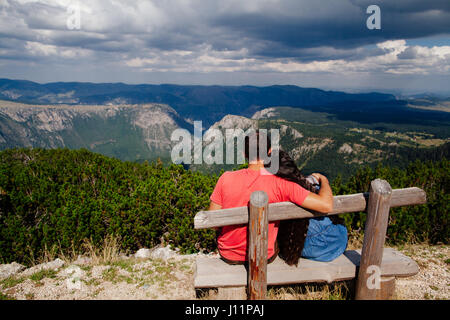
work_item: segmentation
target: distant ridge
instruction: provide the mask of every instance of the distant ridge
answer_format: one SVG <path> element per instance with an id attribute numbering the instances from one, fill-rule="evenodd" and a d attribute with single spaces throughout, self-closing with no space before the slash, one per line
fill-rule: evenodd
<path id="1" fill-rule="evenodd" d="M 274 106 L 311 107 L 338 106 L 344 104 L 371 104 L 376 103 L 403 104 L 397 100 L 394 95 L 374 92 L 354 94 L 336 91 L 327 91 L 315 88 L 304 88 L 292 85 L 276 85 L 263 87 L 251 86 L 218 86 L 184 85 L 162 84 L 158 85 L 148 84 L 100 83 L 78 82 L 58 82 L 42 84 L 25 80 L 0 79 L 0 99 L 35 104 L 110 104 L 114 105 L 121 104 L 161 103 L 170 105 L 182 116 L 206 121 L 209 125 L 219 120 L 227 114 L 234 114 L 249 116 L 264 108 Z"/>

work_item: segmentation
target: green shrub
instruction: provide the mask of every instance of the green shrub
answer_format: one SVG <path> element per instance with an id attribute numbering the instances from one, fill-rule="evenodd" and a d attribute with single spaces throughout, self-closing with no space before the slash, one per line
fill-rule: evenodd
<path id="1" fill-rule="evenodd" d="M 53 149 L 38 149 L 8 149 L 0 152 L 0 263 L 18 262 L 26 264 L 43 255 L 45 251 L 79 251 L 86 237 L 100 247 L 107 235 L 120 236 L 122 251 L 134 251 L 142 247 L 151 247 L 163 241 L 179 248 L 184 254 L 203 250 L 210 251 L 216 248 L 214 230 L 193 230 L 193 218 L 197 212 L 208 207 L 210 197 L 218 176 L 211 176 L 183 169 L 179 164 L 165 167 L 160 163 L 143 163 L 125 162 L 85 150 Z M 388 241 L 394 243 L 414 240 L 448 243 L 449 233 L 448 223 L 449 213 L 449 161 L 445 159 L 439 162 L 415 162 L 410 164 L 406 170 L 379 166 L 374 170 L 367 168 L 359 169 L 345 184 L 338 176 L 333 183 L 334 194 L 348 194 L 368 191 L 370 181 L 376 178 L 386 179 L 394 189 L 415 186 L 422 188 L 427 192 L 428 201 L 426 205 L 392 208 L 388 230 Z M 364 229 L 365 213 L 344 214 L 347 227 L 351 230 Z"/>
<path id="2" fill-rule="evenodd" d="M 192 224 L 195 214 L 208 206 L 210 195 L 217 180 L 217 176 L 208 176 L 198 173 L 184 170 L 182 166 L 174 165 L 163 167 L 161 163 L 143 164 L 122 161 L 90 152 L 85 149 L 76 150 L 62 149 L 11 149 L 0 152 L 0 263 L 15 261 L 26 263 L 42 255 L 45 248 L 49 250 L 56 248 L 66 250 L 72 249 L 79 250 L 85 238 L 91 239 L 94 244 L 101 245 L 106 235 L 116 235 L 121 237 L 123 250 L 134 251 L 141 247 L 150 247 L 160 243 L 161 239 L 181 249 L 182 252 L 194 252 L 201 248 L 211 250 L 215 248 L 215 232 L 211 230 L 194 231 Z"/>
<path id="3" fill-rule="evenodd" d="M 409 242 L 427 242 L 435 244 L 440 242 L 448 243 L 449 239 L 450 185 L 450 161 L 445 159 L 437 162 L 422 162 L 417 160 L 409 164 L 404 171 L 397 168 L 384 167 L 379 165 L 374 170 L 368 167 L 359 169 L 346 183 L 342 183 L 339 176 L 333 183 L 333 194 L 351 194 L 369 191 L 370 181 L 379 178 L 388 181 L 393 189 L 413 187 L 422 188 L 427 194 L 427 204 L 391 208 L 387 233 L 387 243 L 394 244 Z M 365 212 L 344 214 L 347 229 L 364 231 L 366 216 Z"/>

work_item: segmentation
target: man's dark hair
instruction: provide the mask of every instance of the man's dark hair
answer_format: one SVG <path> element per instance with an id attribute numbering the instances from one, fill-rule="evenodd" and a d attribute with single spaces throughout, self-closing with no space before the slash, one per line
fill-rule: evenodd
<path id="1" fill-rule="evenodd" d="M 244 145 L 244 150 L 245 158 L 248 160 L 254 160 L 256 159 L 249 159 L 250 155 L 250 142 L 251 142 L 255 141 L 256 145 L 256 155 L 257 159 L 256 160 L 260 160 L 260 140 L 262 139 L 266 139 L 266 150 L 262 150 L 267 157 L 269 151 L 271 147 L 271 140 L 269 136 L 266 132 L 260 132 L 258 128 L 255 132 L 245 136 Z M 250 138 L 256 135 L 256 139 L 252 139 Z"/>

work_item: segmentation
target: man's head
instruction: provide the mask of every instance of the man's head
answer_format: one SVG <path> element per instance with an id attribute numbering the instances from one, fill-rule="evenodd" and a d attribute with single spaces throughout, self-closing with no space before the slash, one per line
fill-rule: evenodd
<path id="1" fill-rule="evenodd" d="M 244 153 L 245 157 L 251 165 L 253 163 L 258 163 L 262 164 L 272 173 L 276 173 L 278 169 L 279 163 L 278 155 L 279 145 L 279 137 L 278 130 L 271 129 L 271 135 L 269 136 L 266 129 L 256 130 L 252 130 L 249 134 L 245 136 L 244 147 Z"/>
<path id="2" fill-rule="evenodd" d="M 271 147 L 271 142 L 269 137 L 267 134 L 266 130 L 261 130 L 257 129 L 256 131 L 252 131 L 250 134 L 245 136 L 244 147 L 244 153 L 245 157 L 249 162 L 253 162 L 259 160 L 264 160 L 270 155 Z"/>

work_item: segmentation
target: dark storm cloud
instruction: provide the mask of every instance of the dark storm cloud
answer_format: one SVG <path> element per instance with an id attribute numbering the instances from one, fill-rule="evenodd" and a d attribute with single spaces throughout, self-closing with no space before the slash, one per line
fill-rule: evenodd
<path id="1" fill-rule="evenodd" d="M 390 12 L 402 13 L 421 12 L 431 10 L 436 10 L 450 12 L 450 2 L 447 0 L 433 0 L 429 1 L 419 0 L 394 1 L 388 0 L 380 1 L 368 0 L 350 0 L 354 5 L 365 8 L 372 4 L 376 4 L 382 7 Z"/>
<path id="2" fill-rule="evenodd" d="M 98 0 L 44 0 L 40 1 L 0 0 L 0 73 L 6 71 L 12 75 L 16 69 L 26 73 L 27 67 L 45 68 L 48 74 L 59 68 L 61 74 L 70 73 L 69 67 L 77 66 L 76 72 L 90 74 L 93 65 L 98 70 L 105 69 L 105 76 L 112 66 L 131 73 L 154 72 L 180 74 L 189 82 L 189 74 L 228 73 L 239 72 L 254 74 L 264 72 L 273 73 L 310 72 L 342 74 L 347 71 L 351 72 L 404 74 L 411 72 L 430 74 L 434 72 L 449 73 L 448 60 L 450 46 L 439 46 L 435 49 L 409 46 L 404 40 L 436 36 L 450 37 L 450 0 L 398 0 L 383 1 L 369 0 L 216 0 L 124 0 L 120 1 Z M 381 30 L 368 30 L 366 26 L 367 7 L 373 3 L 381 7 Z M 81 30 L 68 30 L 67 23 L 69 5 L 80 3 Z M 423 63 L 430 56 L 431 64 Z"/>
<path id="3" fill-rule="evenodd" d="M 174 1 L 165 2 L 155 1 L 155 6 L 169 18 L 148 31 L 148 22 L 143 18 L 141 23 L 134 23 L 135 16 L 125 11 L 122 16 L 112 8 L 102 13 L 91 14 L 94 22 L 87 26 L 88 30 L 76 33 L 68 31 L 65 24 L 67 17 L 67 5 L 35 2 L 25 3 L 8 0 L 9 6 L 3 9 L 23 19 L 26 29 L 18 30 L 11 30 L 11 34 L 2 36 L 36 40 L 32 30 L 52 30 L 54 34 L 37 40 L 49 44 L 64 46 L 79 47 L 105 51 L 126 51 L 140 45 L 150 49 L 170 50 L 177 49 L 192 49 L 203 43 L 211 44 L 212 48 L 218 50 L 238 50 L 244 47 L 249 49 L 250 55 L 272 57 L 294 57 L 301 60 L 325 59 L 332 58 L 334 53 L 337 58 L 349 58 L 362 52 L 352 51 L 352 49 L 390 39 L 408 39 L 450 33 L 450 1 L 438 0 L 432 1 L 410 0 L 395 1 L 351 0 L 299 1 L 300 0 L 230 2 L 229 6 L 223 6 L 222 2 L 192 2 L 192 10 L 185 14 L 179 12 L 175 14 L 178 2 Z M 372 4 L 379 4 L 382 14 L 382 30 L 367 30 L 366 25 L 366 8 Z M 324 54 L 319 51 L 301 50 L 318 47 L 329 47 L 337 49 Z M 125 37 L 126 34 L 131 34 L 140 41 L 136 43 Z M 108 1 L 98 2 L 97 10 L 103 4 L 107 7 Z M 99 22 L 94 21 L 100 16 Z"/>
<path id="4" fill-rule="evenodd" d="M 212 24 L 221 27 L 248 39 L 248 47 L 252 49 L 252 53 L 257 55 L 274 57 L 295 56 L 302 58 L 301 54 L 296 53 L 296 49 L 328 46 L 339 49 L 351 49 L 388 40 L 417 38 L 442 34 L 450 34 L 450 1 L 421 1 L 417 0 L 391 1 L 372 1 L 283 1 L 282 4 L 276 3 L 270 8 L 260 11 L 248 13 L 244 12 L 224 13 L 216 17 Z M 372 4 L 378 4 L 381 10 L 381 30 L 369 30 L 366 26 L 366 19 L 370 16 L 366 12 L 367 7 Z"/>

